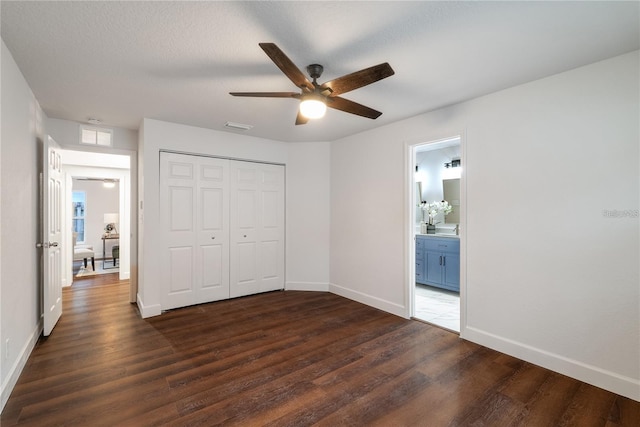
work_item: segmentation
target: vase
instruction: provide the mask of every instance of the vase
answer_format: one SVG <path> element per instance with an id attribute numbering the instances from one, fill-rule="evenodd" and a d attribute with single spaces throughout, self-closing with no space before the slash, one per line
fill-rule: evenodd
<path id="1" fill-rule="evenodd" d="M 433 224 L 427 224 L 426 229 L 426 234 L 435 234 L 436 226 Z"/>

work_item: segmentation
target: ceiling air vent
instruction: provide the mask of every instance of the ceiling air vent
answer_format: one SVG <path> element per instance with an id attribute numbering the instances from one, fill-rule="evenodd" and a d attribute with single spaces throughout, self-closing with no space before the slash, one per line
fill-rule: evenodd
<path id="1" fill-rule="evenodd" d="M 251 125 L 246 124 L 231 122 L 226 122 L 224 126 L 231 129 L 238 130 L 246 131 L 251 129 L 254 127 Z"/>
<path id="2" fill-rule="evenodd" d="M 111 129 L 97 128 L 99 127 L 80 125 L 80 143 L 85 144 L 101 146 L 112 146 L 113 132 Z"/>

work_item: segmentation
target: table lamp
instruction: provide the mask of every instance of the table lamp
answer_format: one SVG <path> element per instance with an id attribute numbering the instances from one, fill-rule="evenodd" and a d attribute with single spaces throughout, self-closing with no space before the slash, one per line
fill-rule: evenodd
<path id="1" fill-rule="evenodd" d="M 118 213 L 105 213 L 104 216 L 105 230 L 107 235 L 116 234 L 118 233 L 116 226 L 119 220 L 119 216 Z"/>

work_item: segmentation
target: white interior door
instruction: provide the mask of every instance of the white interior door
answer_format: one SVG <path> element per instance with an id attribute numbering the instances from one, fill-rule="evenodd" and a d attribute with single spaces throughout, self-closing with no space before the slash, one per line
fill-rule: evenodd
<path id="1" fill-rule="evenodd" d="M 160 196 L 161 224 L 163 236 L 163 255 L 159 263 L 162 281 L 161 303 L 162 309 L 168 309 L 196 304 L 193 273 L 195 261 L 195 220 L 196 164 L 190 158 L 167 153 L 161 153 L 160 182 Z"/>
<path id="2" fill-rule="evenodd" d="M 197 228 L 196 239 L 197 252 L 195 277 L 196 281 L 196 302 L 201 303 L 229 298 L 229 205 L 228 160 L 202 157 L 197 157 L 198 178 L 197 176 L 196 219 Z"/>
<path id="3" fill-rule="evenodd" d="M 43 264 L 44 336 L 49 336 L 54 328 L 62 313 L 62 254 L 60 242 L 62 242 L 62 208 L 61 203 L 63 192 L 63 181 L 61 167 L 60 146 L 49 136 L 43 145 L 42 201 L 42 218 L 43 240 L 40 245 L 43 249 Z"/>
<path id="4" fill-rule="evenodd" d="M 228 160 L 161 152 L 160 182 L 161 218 L 163 238 L 163 257 L 160 261 L 162 272 L 162 292 L 161 303 L 162 309 L 168 309 L 229 298 L 229 219 Z"/>
<path id="5" fill-rule="evenodd" d="M 235 297 L 284 288 L 284 166 L 248 162 L 232 161 L 230 165 L 230 213 L 231 229 L 230 240 L 231 248 L 230 271 L 230 296 Z"/>

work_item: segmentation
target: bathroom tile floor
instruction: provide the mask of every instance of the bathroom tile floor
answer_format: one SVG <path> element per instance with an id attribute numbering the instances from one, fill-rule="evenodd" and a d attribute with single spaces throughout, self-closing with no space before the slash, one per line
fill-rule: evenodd
<path id="1" fill-rule="evenodd" d="M 458 293 L 423 285 L 416 284 L 415 291 L 415 305 L 414 316 L 415 318 L 456 332 L 460 332 L 460 299 Z"/>

